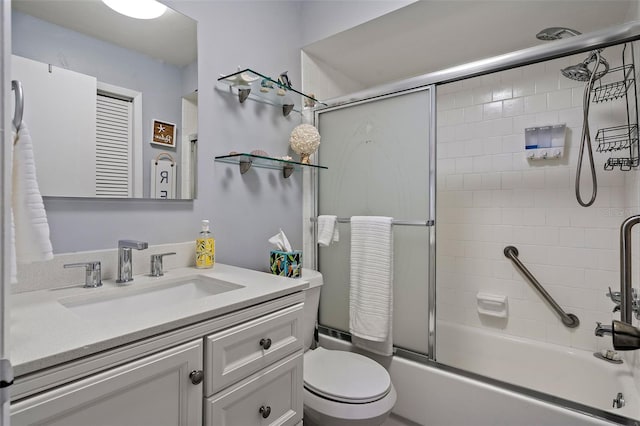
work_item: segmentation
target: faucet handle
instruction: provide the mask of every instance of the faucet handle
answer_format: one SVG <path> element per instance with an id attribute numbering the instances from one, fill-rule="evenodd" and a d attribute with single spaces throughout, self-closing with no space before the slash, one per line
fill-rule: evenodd
<path id="1" fill-rule="evenodd" d="M 621 300 L 621 295 L 619 291 L 615 291 L 615 292 L 612 291 L 610 285 L 608 288 L 608 293 L 606 294 L 614 303 L 619 304 L 620 304 Z"/>
<path id="2" fill-rule="evenodd" d="M 101 261 L 89 261 L 87 262 L 82 262 L 66 264 L 62 265 L 65 268 L 85 267 L 85 288 L 93 288 L 102 286 L 101 273 Z"/>
<path id="3" fill-rule="evenodd" d="M 150 275 L 154 277 L 162 276 L 164 275 L 163 268 L 163 256 L 174 255 L 177 253 L 175 252 L 166 252 L 168 253 L 155 254 L 151 255 L 150 262 Z"/>

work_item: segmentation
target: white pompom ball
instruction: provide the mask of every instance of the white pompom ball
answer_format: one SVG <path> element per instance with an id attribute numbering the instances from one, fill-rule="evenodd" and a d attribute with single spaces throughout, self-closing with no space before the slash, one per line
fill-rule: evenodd
<path id="1" fill-rule="evenodd" d="M 294 128 L 290 137 L 290 145 L 292 149 L 303 157 L 303 163 L 305 158 L 314 153 L 317 149 L 320 143 L 320 135 L 317 129 L 313 125 L 307 124 L 301 124 Z"/>

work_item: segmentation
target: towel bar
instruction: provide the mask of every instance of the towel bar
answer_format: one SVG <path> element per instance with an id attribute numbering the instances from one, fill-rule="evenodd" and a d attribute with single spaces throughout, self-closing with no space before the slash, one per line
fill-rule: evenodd
<path id="1" fill-rule="evenodd" d="M 392 225 L 411 226 L 424 226 L 428 227 L 430 226 L 434 226 L 434 220 L 409 221 L 403 220 L 394 220 L 392 221 Z M 337 223 L 350 223 L 351 219 L 349 218 L 337 218 Z M 310 220 L 312 222 L 317 222 L 317 217 L 311 217 Z"/>

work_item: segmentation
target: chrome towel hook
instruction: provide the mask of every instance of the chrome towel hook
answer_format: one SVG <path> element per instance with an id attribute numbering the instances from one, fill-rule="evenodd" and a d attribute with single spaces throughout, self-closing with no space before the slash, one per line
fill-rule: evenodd
<path id="1" fill-rule="evenodd" d="M 24 108 L 24 97 L 22 85 L 20 81 L 16 80 L 12 80 L 11 85 L 12 89 L 15 93 L 15 111 L 13 120 L 13 124 L 17 131 L 19 130 L 21 125 L 23 116 Z"/>

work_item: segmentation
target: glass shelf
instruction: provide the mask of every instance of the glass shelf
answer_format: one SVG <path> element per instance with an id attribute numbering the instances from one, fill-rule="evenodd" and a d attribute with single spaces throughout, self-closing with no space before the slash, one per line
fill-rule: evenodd
<path id="1" fill-rule="evenodd" d="M 302 105 L 299 96 L 302 96 L 305 101 L 314 105 L 318 104 L 326 106 L 327 105 L 312 97 L 290 87 L 284 85 L 276 80 L 248 68 L 228 75 L 221 76 L 218 81 L 229 86 L 231 90 L 237 92 L 239 99 L 241 103 L 249 97 L 260 100 L 271 105 L 282 107 L 285 117 L 293 110 L 298 112 L 302 112 Z"/>
<path id="2" fill-rule="evenodd" d="M 288 178 L 292 174 L 294 170 L 302 170 L 305 166 L 314 169 L 328 169 L 327 167 L 318 165 L 302 163 L 294 161 L 243 153 L 235 153 L 237 154 L 232 154 L 215 157 L 214 161 L 231 164 L 238 164 L 242 175 L 250 169 L 252 165 L 257 167 L 278 170 L 282 170 L 284 178 Z"/>

